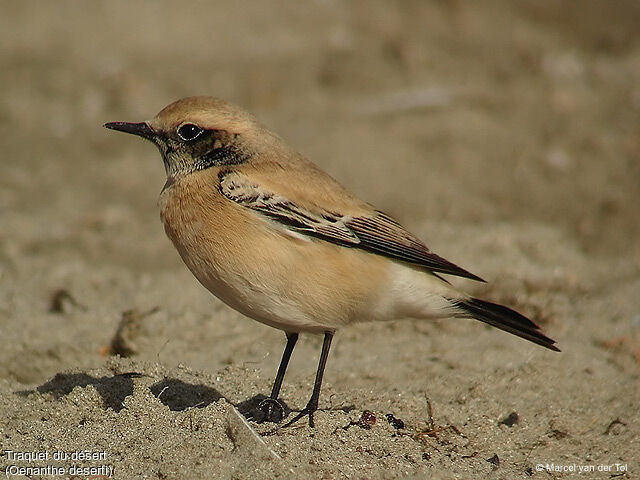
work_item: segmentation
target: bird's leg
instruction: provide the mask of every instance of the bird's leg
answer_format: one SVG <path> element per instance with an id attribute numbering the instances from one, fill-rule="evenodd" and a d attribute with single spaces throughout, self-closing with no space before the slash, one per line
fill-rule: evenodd
<path id="1" fill-rule="evenodd" d="M 333 336 L 333 332 L 329 331 L 325 331 L 323 344 L 312 395 L 307 405 L 298 415 L 284 426 L 289 426 L 291 425 L 306 415 L 309 417 L 309 426 L 314 428 L 314 421 L 313 416 L 318 407 L 319 396 L 324 372 Z"/>
<path id="2" fill-rule="evenodd" d="M 274 383 L 270 397 L 262 401 L 259 405 L 260 410 L 264 413 L 263 421 L 280 422 L 284 415 L 284 410 L 278 399 L 279 393 L 292 352 L 298 339 L 298 333 L 292 333 L 286 332 L 287 342 L 285 348 L 279 367 Z"/>

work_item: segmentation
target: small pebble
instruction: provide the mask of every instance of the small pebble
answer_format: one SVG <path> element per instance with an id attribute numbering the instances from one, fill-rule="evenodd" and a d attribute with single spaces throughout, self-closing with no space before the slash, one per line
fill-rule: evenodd
<path id="1" fill-rule="evenodd" d="M 388 414 L 387 413 L 386 418 L 389 424 L 391 424 L 394 428 L 399 429 L 404 429 L 405 427 L 404 421 L 400 419 L 393 416 L 395 415 L 391 414 Z"/>
<path id="2" fill-rule="evenodd" d="M 500 424 L 503 424 L 509 427 L 519 423 L 519 417 L 517 413 L 518 412 L 511 412 L 508 416 L 501 420 Z"/>
<path id="3" fill-rule="evenodd" d="M 374 413 L 365 409 L 362 414 L 360 418 L 355 424 L 362 428 L 369 430 L 376 422 L 376 417 Z"/>

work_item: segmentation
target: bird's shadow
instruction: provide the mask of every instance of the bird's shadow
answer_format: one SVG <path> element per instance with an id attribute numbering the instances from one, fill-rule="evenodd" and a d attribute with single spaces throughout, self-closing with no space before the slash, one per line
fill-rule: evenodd
<path id="1" fill-rule="evenodd" d="M 75 387 L 82 387 L 93 386 L 102 399 L 104 409 L 111 409 L 116 412 L 120 412 L 125 407 L 124 402 L 127 397 L 133 394 L 134 386 L 134 379 L 148 376 L 145 374 L 133 372 L 98 377 L 83 373 L 59 373 L 49 380 L 32 390 L 17 391 L 18 395 L 27 396 L 37 392 L 41 394 L 50 393 L 55 399 L 59 399 L 71 393 Z M 264 415 L 259 405 L 268 397 L 262 394 L 258 394 L 246 400 L 236 403 L 229 401 L 221 392 L 207 385 L 189 383 L 172 377 L 165 377 L 149 387 L 150 392 L 162 403 L 174 411 L 181 411 L 191 408 L 203 408 L 223 398 L 234 405 L 239 412 L 249 420 L 259 422 L 264 421 Z M 278 401 L 283 410 L 283 418 L 287 418 L 289 414 L 299 410 L 291 409 L 283 400 Z M 353 406 L 336 408 L 332 407 L 327 410 L 339 410 L 347 412 L 353 410 Z"/>
<path id="2" fill-rule="evenodd" d="M 191 408 L 203 408 L 223 398 L 222 394 L 214 388 L 200 384 L 192 384 L 176 379 L 166 377 L 150 387 L 151 393 L 162 403 L 168 407 L 173 411 L 182 411 Z"/>
<path id="3" fill-rule="evenodd" d="M 110 376 L 94 376 L 84 373 L 59 373 L 49 380 L 32 390 L 26 390 L 15 392 L 21 396 L 27 396 L 34 393 L 51 394 L 55 399 L 59 399 L 69 394 L 77 387 L 93 386 L 101 397 L 104 409 L 111 409 L 119 413 L 124 407 L 124 399 L 133 394 L 134 380 L 147 375 L 135 372 L 129 372 Z M 150 392 L 162 403 L 174 411 L 181 411 L 191 408 L 203 408 L 223 398 L 233 405 L 221 392 L 207 385 L 189 383 L 179 379 L 169 377 L 165 377 L 149 387 Z M 251 420 L 261 420 L 260 403 L 268 397 L 264 395 L 257 395 L 249 399 L 234 404 L 238 411 Z M 285 417 L 292 411 L 284 402 L 280 401 L 284 409 Z"/>
<path id="4" fill-rule="evenodd" d="M 111 376 L 96 377 L 85 373 L 59 373 L 35 389 L 15 392 L 19 395 L 27 396 L 36 392 L 42 394 L 49 393 L 57 400 L 72 392 L 75 387 L 82 387 L 93 386 L 101 397 L 105 409 L 112 409 L 116 412 L 120 412 L 124 407 L 124 399 L 133 394 L 134 379 L 148 375 L 135 372 L 130 372 Z M 166 377 L 149 387 L 150 392 L 162 403 L 167 406 L 173 411 L 181 411 L 191 408 L 203 408 L 219 400 L 223 395 L 214 388 L 200 384 L 191 384 L 175 378 Z"/>
<path id="5" fill-rule="evenodd" d="M 21 396 L 27 396 L 34 393 L 46 394 L 47 393 L 51 394 L 55 399 L 59 399 L 69 394 L 76 387 L 82 387 L 93 386 L 96 390 L 102 399 L 104 408 L 106 409 L 110 408 L 117 412 L 121 411 L 124 407 L 123 403 L 125 398 L 133 393 L 133 379 L 143 375 L 133 372 L 111 376 L 96 377 L 83 373 L 58 373 L 52 378 L 36 388 L 35 390 L 27 390 L 15 392 Z"/>

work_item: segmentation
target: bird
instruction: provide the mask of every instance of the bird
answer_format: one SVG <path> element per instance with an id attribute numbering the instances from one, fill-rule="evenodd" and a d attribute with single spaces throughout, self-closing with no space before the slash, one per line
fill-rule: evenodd
<path id="1" fill-rule="evenodd" d="M 551 338 L 547 337 L 533 321 L 511 308 L 473 297 L 454 287 L 445 276 L 456 276 L 484 283 L 483 279 L 432 252 L 425 243 L 390 216 L 356 196 L 242 108 L 215 97 L 192 96 L 171 103 L 150 120 L 141 122 L 112 122 L 104 124 L 106 128 L 136 135 L 152 142 L 160 151 L 167 177 L 159 197 L 160 216 L 166 232 L 187 267 L 205 288 L 233 309 L 250 318 L 285 332 L 286 344 L 270 395 L 258 405 L 262 421 L 281 422 L 285 414 L 278 396 L 292 352 L 301 333 L 324 334 L 313 390 L 308 403 L 288 424 L 306 416 L 313 428 L 324 372 L 335 331 L 353 323 L 402 319 L 473 318 L 553 351 L 560 351 Z"/>

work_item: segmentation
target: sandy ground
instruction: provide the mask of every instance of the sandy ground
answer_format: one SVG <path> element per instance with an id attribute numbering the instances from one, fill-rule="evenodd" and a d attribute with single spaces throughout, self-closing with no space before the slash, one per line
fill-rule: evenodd
<path id="1" fill-rule="evenodd" d="M 63 468 L 67 479 L 107 473 L 118 479 L 265 478 L 639 478 L 640 270 L 640 9 L 636 2 L 457 2 L 334 2 L 0 2 L 0 122 L 1 128 L 0 233 L 0 469 L 10 478 L 22 468 Z M 399 219 L 441 255 L 490 280 L 489 285 L 456 282 L 474 294 L 505 303 L 535 318 L 564 351 L 559 355 L 469 320 L 356 325 L 338 332 L 329 362 L 315 430 L 301 422 L 285 430 L 244 421 L 271 385 L 284 344 L 282 333 L 242 317 L 213 298 L 192 278 L 163 234 L 154 203 L 165 175 L 157 151 L 145 143 L 102 129 L 104 121 L 147 119 L 172 100 L 193 94 L 213 94 L 242 105 L 358 194 Z M 321 339 L 305 335 L 295 351 L 281 395 L 291 412 L 302 408 L 310 395 Z M 360 419 L 366 409 L 377 419 L 373 426 Z M 49 458 L 28 458 L 13 452 L 40 452 Z M 122 356 L 109 355 L 113 338 Z M 77 451 L 95 453 L 95 458 L 79 458 Z M 54 478 L 33 472 L 29 478 Z M 389 424 L 387 414 L 403 421 Z"/>

